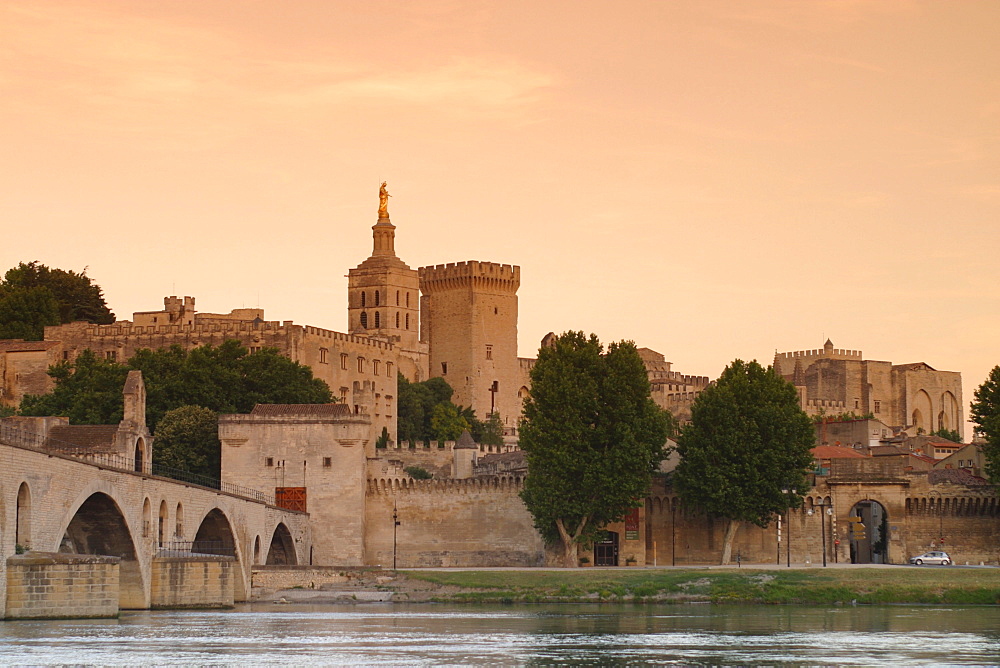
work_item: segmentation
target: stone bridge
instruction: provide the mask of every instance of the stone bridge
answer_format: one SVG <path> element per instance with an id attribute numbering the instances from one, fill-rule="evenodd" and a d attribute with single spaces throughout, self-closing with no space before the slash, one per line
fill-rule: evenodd
<path id="1" fill-rule="evenodd" d="M 258 564 L 309 564 L 311 540 L 307 514 L 279 508 L 261 494 L 245 490 L 220 490 L 152 475 L 147 462 L 123 461 L 67 455 L 0 437 L 0 617 L 113 616 L 121 609 L 226 605 L 249 598 L 251 568 Z"/>

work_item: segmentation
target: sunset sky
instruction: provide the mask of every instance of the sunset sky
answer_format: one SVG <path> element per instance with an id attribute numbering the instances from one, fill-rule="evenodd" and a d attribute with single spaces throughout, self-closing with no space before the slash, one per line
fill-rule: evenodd
<path id="1" fill-rule="evenodd" d="M 663 353 L 680 372 L 714 377 L 735 357 L 771 362 L 774 352 L 820 347 L 828 336 L 838 348 L 860 349 L 870 358 L 963 372 L 966 417 L 973 390 L 1000 359 L 1000 2 L 812 1 L 652 2 L 532 1 L 135 0 L 78 2 L 1 0 L 0 10 L 0 218 L 5 228 L 0 270 L 31 259 L 64 269 L 88 270 L 119 318 L 161 307 L 164 295 L 194 295 L 200 312 L 260 305 L 269 319 L 346 329 L 346 272 L 370 255 L 379 181 L 387 180 L 398 255 L 412 267 L 473 259 L 520 265 L 520 355 L 532 357 L 547 331 L 586 330 L 607 341 L 625 338 Z"/>

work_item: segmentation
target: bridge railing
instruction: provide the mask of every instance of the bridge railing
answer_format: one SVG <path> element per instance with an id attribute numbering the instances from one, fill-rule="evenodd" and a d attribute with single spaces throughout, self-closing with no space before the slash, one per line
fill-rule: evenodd
<path id="1" fill-rule="evenodd" d="M 235 558 L 235 547 L 220 540 L 196 540 L 192 541 L 168 541 L 159 543 L 159 556 L 176 557 L 198 555 L 227 556 Z"/>
<path id="2" fill-rule="evenodd" d="M 207 476 L 159 464 L 141 460 L 137 462 L 135 458 L 115 453 L 103 453 L 88 451 L 73 443 L 47 437 L 41 434 L 0 423 L 0 443 L 36 450 L 57 452 L 62 455 L 90 462 L 109 469 L 137 474 L 148 474 L 218 490 L 237 496 L 275 506 L 275 496 L 255 489 L 226 482 Z"/>

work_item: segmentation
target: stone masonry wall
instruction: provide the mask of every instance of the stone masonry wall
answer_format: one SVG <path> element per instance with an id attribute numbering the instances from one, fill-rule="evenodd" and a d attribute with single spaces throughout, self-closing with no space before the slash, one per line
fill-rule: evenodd
<path id="1" fill-rule="evenodd" d="M 196 557 L 157 557 L 153 559 L 151 573 L 151 608 L 211 608 L 230 607 L 234 604 L 233 558 L 200 555 Z"/>
<path id="2" fill-rule="evenodd" d="M 30 553 L 7 558 L 6 619 L 66 618 L 71 617 L 117 617 L 119 608 L 119 559 L 112 557 L 69 555 L 53 553 Z"/>
<path id="3" fill-rule="evenodd" d="M 518 495 L 523 484 L 517 477 L 487 480 L 416 481 L 404 479 L 369 479 L 366 503 L 366 522 L 367 532 L 365 564 L 391 567 L 393 562 L 393 511 L 395 507 L 400 524 L 396 529 L 396 561 L 399 568 L 426 567 L 539 566 L 545 565 L 545 552 L 542 539 L 533 526 L 532 518 Z"/>

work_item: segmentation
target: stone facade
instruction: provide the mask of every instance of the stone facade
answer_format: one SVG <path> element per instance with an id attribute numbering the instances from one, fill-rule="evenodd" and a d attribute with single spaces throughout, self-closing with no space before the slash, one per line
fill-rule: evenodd
<path id="1" fill-rule="evenodd" d="M 803 410 L 812 415 L 852 412 L 861 415 L 870 413 L 877 419 L 898 431 L 907 431 L 911 436 L 945 429 L 963 432 L 961 373 L 939 371 L 922 362 L 898 365 L 883 361 L 865 360 L 861 351 L 837 349 L 828 339 L 822 349 L 775 353 L 774 369 L 798 388 Z"/>
<path id="2" fill-rule="evenodd" d="M 153 559 L 151 571 L 151 595 L 150 608 L 210 608 L 231 607 L 234 603 L 233 557 L 198 555 L 197 557 L 187 556 L 180 557 L 158 556 Z"/>
<path id="3" fill-rule="evenodd" d="M 7 558 L 5 619 L 77 618 L 117 617 L 119 611 L 119 559 L 115 557 L 50 553 L 31 553 Z"/>

